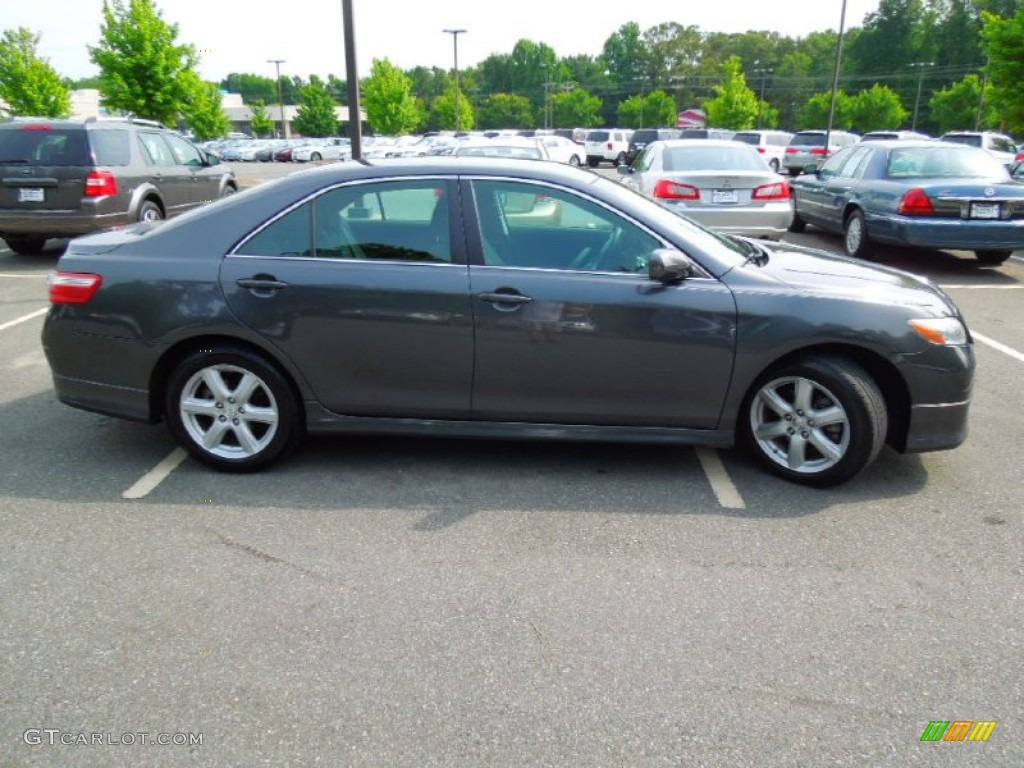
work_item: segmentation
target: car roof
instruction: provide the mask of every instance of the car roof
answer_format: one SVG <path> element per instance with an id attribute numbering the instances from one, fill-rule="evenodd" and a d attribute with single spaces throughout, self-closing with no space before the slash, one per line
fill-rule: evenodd
<path id="1" fill-rule="evenodd" d="M 706 148 L 717 147 L 743 147 L 749 149 L 750 145 L 744 142 L 728 139 L 709 139 L 687 138 L 682 138 L 678 139 L 667 139 L 657 142 L 670 148 L 677 147 L 702 147 Z"/>

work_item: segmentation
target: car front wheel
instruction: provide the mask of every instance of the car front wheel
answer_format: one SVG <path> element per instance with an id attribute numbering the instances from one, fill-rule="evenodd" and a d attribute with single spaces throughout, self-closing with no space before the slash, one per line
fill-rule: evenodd
<path id="1" fill-rule="evenodd" d="M 579 156 L 574 154 L 570 157 L 569 164 L 575 167 L 579 167 L 581 164 L 581 160 Z"/>
<path id="2" fill-rule="evenodd" d="M 42 251 L 45 244 L 46 238 L 34 237 L 32 238 L 6 238 L 5 241 L 10 250 L 20 255 L 26 255 L 38 253 Z"/>
<path id="3" fill-rule="evenodd" d="M 837 356 L 820 356 L 792 363 L 770 372 L 760 379 L 748 400 L 742 425 L 744 440 L 761 462 L 776 474 L 794 482 L 820 487 L 833 486 L 853 478 L 874 460 L 882 447 L 888 427 L 888 416 L 883 396 L 867 372 L 852 361 Z"/>
<path id="4" fill-rule="evenodd" d="M 138 212 L 138 221 L 143 222 L 157 221 L 163 219 L 163 213 L 160 207 L 156 203 L 151 200 L 146 200 L 141 205 Z"/>
<path id="5" fill-rule="evenodd" d="M 975 252 L 975 256 L 979 263 L 987 265 L 997 266 L 1002 264 L 1010 258 L 1013 252 L 1010 250 L 979 250 Z"/>
<path id="6" fill-rule="evenodd" d="M 863 260 L 869 260 L 874 255 L 874 247 L 870 240 L 864 215 L 860 210 L 853 210 L 847 217 L 844 227 L 844 244 L 846 255 Z"/>
<path id="7" fill-rule="evenodd" d="M 248 350 L 228 347 L 195 351 L 180 363 L 170 378 L 165 405 L 170 430 L 179 443 L 201 462 L 218 470 L 240 472 L 259 470 L 273 463 L 294 446 L 302 435 L 303 421 L 298 401 L 291 387 L 282 374 L 259 355 Z"/>

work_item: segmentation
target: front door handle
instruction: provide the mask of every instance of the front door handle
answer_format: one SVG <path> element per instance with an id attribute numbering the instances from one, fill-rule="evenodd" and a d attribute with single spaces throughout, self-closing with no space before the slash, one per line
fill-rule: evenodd
<path id="1" fill-rule="evenodd" d="M 241 278 L 235 281 L 237 285 L 258 294 L 269 295 L 288 287 L 287 283 L 277 280 L 273 276 L 267 275 L 258 275 L 248 278 Z"/>

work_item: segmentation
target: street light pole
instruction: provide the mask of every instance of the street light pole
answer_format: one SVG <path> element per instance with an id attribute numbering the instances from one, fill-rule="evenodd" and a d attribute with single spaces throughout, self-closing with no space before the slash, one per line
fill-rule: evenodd
<path id="1" fill-rule="evenodd" d="M 444 29 L 442 32 L 453 35 L 454 63 L 454 72 L 455 94 L 454 98 L 455 128 L 457 134 L 460 129 L 459 92 L 458 42 L 458 35 L 466 33 L 467 29 Z"/>
<path id="2" fill-rule="evenodd" d="M 773 68 L 758 68 L 753 70 L 753 74 L 761 74 L 761 83 L 758 108 L 757 126 L 760 130 L 762 126 L 762 118 L 767 75 L 773 73 Z"/>
<path id="3" fill-rule="evenodd" d="M 834 68 L 828 121 L 826 129 L 825 146 L 826 158 L 828 156 L 830 145 L 832 128 L 834 121 L 843 46 L 847 0 L 843 0 L 841 8 L 841 13 Z"/>
<path id="4" fill-rule="evenodd" d="M 909 64 L 909 68 L 917 68 L 919 72 L 918 82 L 911 130 L 916 131 L 923 81 L 924 72 L 926 67 L 934 66 L 935 62 L 914 62 Z"/>
<path id="5" fill-rule="evenodd" d="M 283 95 L 280 76 L 280 65 L 287 60 L 275 59 L 273 60 L 266 60 L 270 63 L 275 64 L 277 79 L 277 87 L 279 99 L 281 122 L 281 138 L 287 138 L 284 103 L 283 102 Z"/>

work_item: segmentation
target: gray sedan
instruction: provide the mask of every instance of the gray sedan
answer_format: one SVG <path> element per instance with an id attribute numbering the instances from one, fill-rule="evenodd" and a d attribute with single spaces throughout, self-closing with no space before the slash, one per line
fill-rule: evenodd
<path id="1" fill-rule="evenodd" d="M 618 166 L 623 183 L 708 227 L 731 233 L 777 240 L 784 235 L 792 220 L 793 210 L 788 182 L 776 173 L 753 147 L 742 142 L 727 140 L 681 139 L 651 142 L 629 166 Z"/>
<path id="2" fill-rule="evenodd" d="M 50 280 L 51 308 L 42 334 L 58 398 L 71 406 L 146 422 L 167 421 L 174 436 L 200 461 L 222 471 L 263 469 L 295 447 L 304 433 L 374 433 L 650 442 L 728 447 L 738 438 L 775 474 L 819 487 L 849 480 L 875 459 L 884 442 L 908 452 L 953 448 L 965 440 L 974 348 L 960 312 L 948 297 L 925 279 L 817 251 L 715 234 L 609 179 L 561 164 L 465 157 L 336 164 L 280 179 L 172 220 L 73 240 Z M 553 205 L 559 216 L 525 216 L 521 212 Z"/>

